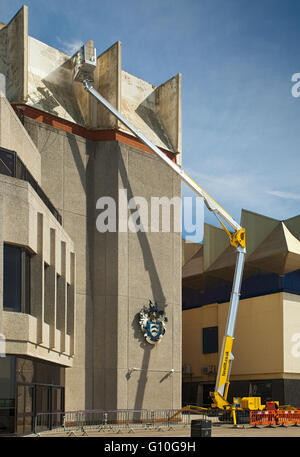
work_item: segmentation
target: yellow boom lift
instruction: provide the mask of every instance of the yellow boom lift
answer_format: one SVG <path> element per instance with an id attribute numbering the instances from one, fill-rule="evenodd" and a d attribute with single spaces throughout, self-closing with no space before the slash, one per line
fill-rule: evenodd
<path id="1" fill-rule="evenodd" d="M 231 366 L 233 359 L 232 349 L 234 337 L 234 332 L 239 302 L 240 290 L 243 274 L 246 245 L 245 229 L 238 224 L 221 206 L 185 173 L 183 169 L 173 162 L 157 147 L 150 141 L 128 121 L 99 93 L 95 90 L 91 84 L 94 81 L 93 74 L 96 67 L 96 52 L 93 42 L 89 41 L 73 56 L 74 72 L 74 80 L 82 83 L 87 91 L 99 102 L 104 106 L 153 152 L 159 157 L 191 188 L 200 196 L 204 199 L 205 204 L 209 211 L 214 213 L 222 227 L 229 237 L 229 242 L 236 250 L 237 256 L 228 317 L 220 355 L 219 363 L 215 387 L 214 391 L 210 394 L 213 400 L 212 407 L 231 411 L 234 424 L 236 424 L 236 417 L 235 412 L 236 408 L 241 409 L 251 409 L 255 410 L 264 408 L 260 402 L 260 397 L 253 397 L 235 398 L 233 404 L 230 404 L 227 399 Z M 231 227 L 231 232 L 225 225 L 225 223 Z"/>

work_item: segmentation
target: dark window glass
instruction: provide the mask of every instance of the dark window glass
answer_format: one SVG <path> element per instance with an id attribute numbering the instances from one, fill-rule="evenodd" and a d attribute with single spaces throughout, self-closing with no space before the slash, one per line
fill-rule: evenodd
<path id="1" fill-rule="evenodd" d="M 211 327 L 203 328 L 202 335 L 203 348 L 203 352 L 204 354 L 213 353 L 217 353 L 218 351 L 218 328 L 216 325 L 215 327 Z"/>
<path id="2" fill-rule="evenodd" d="M 0 434 L 10 433 L 14 432 L 15 401 L 15 356 L 8 356 L 4 358 L 0 358 Z"/>
<path id="3" fill-rule="evenodd" d="M 22 251 L 19 247 L 8 245 L 4 245 L 4 270 L 3 275 L 4 281 L 3 288 L 4 286 L 3 295 L 3 303 L 4 309 L 12 310 L 19 312 L 21 311 L 21 255 Z"/>
<path id="4" fill-rule="evenodd" d="M 16 175 L 15 177 L 19 179 L 26 180 L 26 168 L 19 158 L 16 158 Z"/>
<path id="5" fill-rule="evenodd" d="M 25 358 L 19 357 L 17 357 L 16 362 L 16 381 L 19 383 L 26 383 L 28 384 L 33 382 L 34 380 L 34 364 L 33 360 Z"/>
<path id="6" fill-rule="evenodd" d="M 18 414 L 24 414 L 25 398 L 25 389 L 24 385 L 18 385 L 17 394 L 17 408 Z"/>
<path id="7" fill-rule="evenodd" d="M 17 382 L 22 383 L 34 383 L 49 384 L 59 386 L 64 386 L 64 368 L 58 365 L 36 360 L 34 362 L 32 359 L 23 357 L 17 357 L 16 370 Z"/>
<path id="8" fill-rule="evenodd" d="M 3 264 L 4 268 L 3 277 L 3 303 L 4 309 L 19 312 L 30 313 L 30 254 L 23 248 L 16 246 L 4 244 L 4 255 Z"/>
<path id="9" fill-rule="evenodd" d="M 12 150 L 12 152 L 4 150 L 5 149 L 0 148 L 0 173 L 9 176 L 14 176 L 15 156 L 15 154 Z"/>

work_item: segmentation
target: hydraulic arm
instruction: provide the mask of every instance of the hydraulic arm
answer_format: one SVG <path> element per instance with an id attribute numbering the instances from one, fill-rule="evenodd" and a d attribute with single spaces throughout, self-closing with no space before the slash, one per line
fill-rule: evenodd
<path id="1" fill-rule="evenodd" d="M 89 41 L 74 57 L 75 74 L 74 79 L 82 82 L 86 90 L 99 102 L 104 106 L 152 151 L 180 176 L 180 178 L 200 196 L 204 199 L 206 207 L 215 214 L 221 225 L 229 237 L 230 244 L 236 248 L 237 254 L 236 264 L 227 322 L 221 350 L 215 388 L 211 395 L 214 401 L 213 406 L 223 409 L 231 406 L 227 400 L 231 364 L 233 359 L 232 350 L 236 318 L 238 309 L 240 290 L 243 275 L 244 261 L 246 250 L 245 229 L 240 226 L 224 209 L 183 171 L 184 170 L 171 160 L 156 146 L 149 140 L 138 130 L 97 91 L 93 87 L 90 82 L 94 80 L 92 74 L 95 67 L 95 50 Z M 225 221 L 234 231 L 230 232 L 224 224 Z M 86 58 L 88 54 L 91 58 Z"/>

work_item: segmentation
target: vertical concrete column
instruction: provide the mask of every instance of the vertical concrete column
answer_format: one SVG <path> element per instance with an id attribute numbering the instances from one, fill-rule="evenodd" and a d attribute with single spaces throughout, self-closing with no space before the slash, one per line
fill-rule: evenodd
<path id="1" fill-rule="evenodd" d="M 43 214 L 39 213 L 37 215 L 37 255 L 33 256 L 31 260 L 31 314 L 37 318 L 37 344 L 43 343 L 43 335 L 44 313 L 44 271 L 43 248 L 44 241 L 43 232 Z"/>
<path id="2" fill-rule="evenodd" d="M 69 355 L 73 356 L 75 351 L 75 253 L 71 252 L 70 255 L 70 284 L 68 285 L 67 302 L 67 332 L 70 336 L 70 353 Z"/>
<path id="3" fill-rule="evenodd" d="M 49 287 L 49 301 L 48 305 L 49 307 L 47 317 L 48 315 L 48 323 L 50 326 L 50 348 L 53 349 L 56 345 L 56 284 L 56 233 L 55 229 L 50 229 L 50 260 L 48 281 Z"/>
<path id="4" fill-rule="evenodd" d="M 66 346 L 66 306 L 67 302 L 66 297 L 67 290 L 66 275 L 66 243 L 62 241 L 61 244 L 61 275 L 58 279 L 57 288 L 58 286 L 57 295 L 58 300 L 57 307 L 57 320 L 56 324 L 57 328 L 61 333 L 60 352 L 65 352 Z"/>

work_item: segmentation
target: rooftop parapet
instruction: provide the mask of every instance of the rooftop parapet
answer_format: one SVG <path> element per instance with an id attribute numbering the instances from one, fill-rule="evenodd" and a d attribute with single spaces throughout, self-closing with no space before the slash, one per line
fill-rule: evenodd
<path id="1" fill-rule="evenodd" d="M 24 103 L 38 109 L 88 128 L 105 130 L 110 129 L 123 130 L 127 133 L 131 134 L 122 124 L 103 107 L 98 105 L 89 95 L 80 84 L 73 81 L 73 68 L 72 57 L 28 35 L 28 8 L 24 5 L 10 22 L 0 30 L 0 70 L 7 78 L 7 98 L 12 103 Z M 118 41 L 96 58 L 95 80 L 93 84 L 96 90 L 105 98 L 125 117 L 157 146 L 177 154 L 177 163 L 181 165 L 181 73 L 157 87 L 139 78 L 128 73 L 122 69 L 122 43 Z"/>

